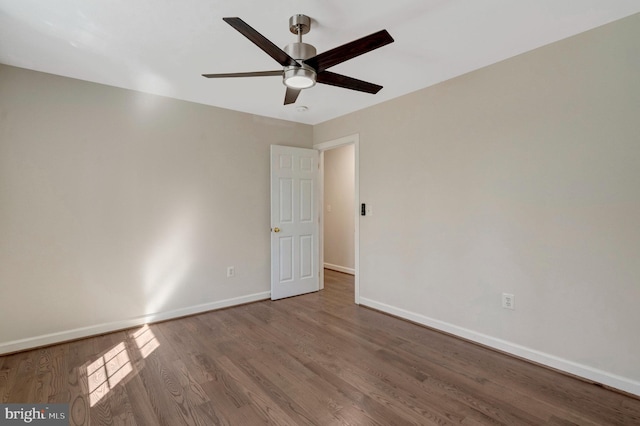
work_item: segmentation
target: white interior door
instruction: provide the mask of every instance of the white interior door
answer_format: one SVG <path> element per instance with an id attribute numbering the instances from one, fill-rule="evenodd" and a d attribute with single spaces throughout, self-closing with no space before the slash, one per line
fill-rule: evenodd
<path id="1" fill-rule="evenodd" d="M 319 154 L 317 150 L 271 145 L 271 299 L 274 300 L 319 290 L 319 190 Z"/>

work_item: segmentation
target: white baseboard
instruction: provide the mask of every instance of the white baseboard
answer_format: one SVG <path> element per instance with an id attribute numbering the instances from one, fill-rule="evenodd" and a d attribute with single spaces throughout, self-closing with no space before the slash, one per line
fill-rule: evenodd
<path id="1" fill-rule="evenodd" d="M 238 305 L 264 300 L 270 298 L 270 292 L 268 291 L 240 297 L 222 300 L 169 311 L 148 314 L 125 320 L 106 323 L 48 334 L 29 338 L 0 343 L 0 355 L 58 343 L 121 330 L 144 325 L 144 324 L 162 321 Z"/>
<path id="2" fill-rule="evenodd" d="M 333 264 L 328 263 L 324 262 L 324 268 L 337 271 L 339 272 L 346 273 L 351 275 L 355 275 L 355 269 Z"/>
<path id="3" fill-rule="evenodd" d="M 411 321 L 487 346 L 561 371 L 629 393 L 640 396 L 640 382 L 558 357 L 480 333 L 445 322 L 369 299 L 361 297 L 359 304 Z"/>

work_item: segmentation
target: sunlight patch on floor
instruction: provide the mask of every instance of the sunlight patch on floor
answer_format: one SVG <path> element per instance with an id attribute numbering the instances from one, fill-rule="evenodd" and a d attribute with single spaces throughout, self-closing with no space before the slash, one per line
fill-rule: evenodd
<path id="1" fill-rule="evenodd" d="M 119 385 L 123 384 L 144 368 L 144 360 L 161 345 L 149 326 L 146 324 L 140 329 L 133 331 L 125 341 L 119 343 L 101 355 L 94 361 L 86 365 L 83 375 L 86 379 L 89 402 L 89 406 L 93 407 L 102 400 Z"/>
<path id="2" fill-rule="evenodd" d="M 92 407 L 106 395 L 133 370 L 129 356 L 124 343 L 125 342 L 121 342 L 96 360 L 87 366 L 87 374 L 90 406 Z"/>
<path id="3" fill-rule="evenodd" d="M 136 343 L 136 345 L 142 357 L 145 358 L 150 354 L 157 348 L 159 347 L 159 343 L 156 338 L 154 334 L 149 327 L 145 324 L 141 329 L 132 334 L 133 337 Z"/>

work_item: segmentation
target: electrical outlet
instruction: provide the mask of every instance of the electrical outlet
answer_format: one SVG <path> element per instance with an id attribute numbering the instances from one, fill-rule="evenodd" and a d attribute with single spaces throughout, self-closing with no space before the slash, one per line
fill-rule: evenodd
<path id="1" fill-rule="evenodd" d="M 227 278 L 234 277 L 235 275 L 235 270 L 234 266 L 230 266 L 228 267 L 227 268 Z"/>
<path id="2" fill-rule="evenodd" d="M 502 293 L 502 307 L 506 309 L 509 309 L 514 310 L 515 308 L 515 298 L 514 294 Z"/>

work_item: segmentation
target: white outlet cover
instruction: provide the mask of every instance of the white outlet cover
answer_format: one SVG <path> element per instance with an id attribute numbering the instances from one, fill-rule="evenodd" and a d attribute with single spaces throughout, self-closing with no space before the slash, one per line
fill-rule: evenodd
<path id="1" fill-rule="evenodd" d="M 503 293 L 502 296 L 502 307 L 508 309 L 514 310 L 515 308 L 515 297 L 513 294 Z"/>

